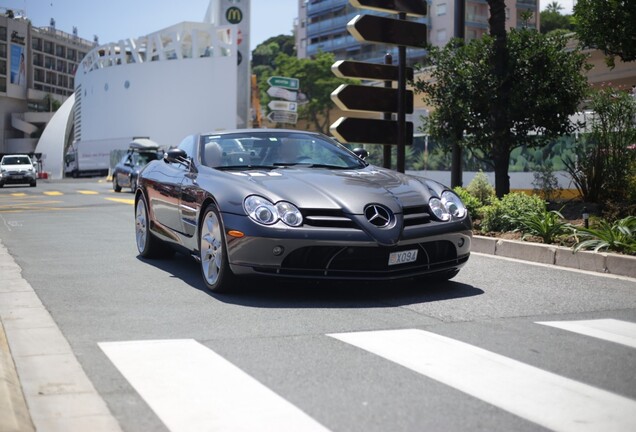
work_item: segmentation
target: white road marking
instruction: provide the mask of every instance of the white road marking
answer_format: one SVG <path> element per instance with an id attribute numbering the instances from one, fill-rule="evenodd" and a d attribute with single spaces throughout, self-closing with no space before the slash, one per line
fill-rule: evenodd
<path id="1" fill-rule="evenodd" d="M 413 329 L 334 334 L 330 336 L 385 358 L 544 427 L 557 431 L 627 431 L 632 432 L 636 430 L 636 401 L 540 369 L 471 345 L 429 332 Z"/>
<path id="2" fill-rule="evenodd" d="M 597 319 L 595 320 L 563 321 L 537 322 L 539 324 L 549 326 L 608 341 L 628 346 L 632 348 L 636 348 L 636 323 L 612 319 Z"/>
<path id="3" fill-rule="evenodd" d="M 211 350 L 192 339 L 179 340 L 160 340 L 98 343 L 100 347 L 124 376 L 170 430 L 174 432 L 183 431 L 327 431 L 324 427 L 299 409 Z"/>

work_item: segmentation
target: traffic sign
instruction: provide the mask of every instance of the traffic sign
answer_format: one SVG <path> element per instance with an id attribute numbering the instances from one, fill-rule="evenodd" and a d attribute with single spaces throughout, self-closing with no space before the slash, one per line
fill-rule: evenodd
<path id="1" fill-rule="evenodd" d="M 272 110 L 276 111 L 276 110 L 293 112 L 297 112 L 297 103 L 295 102 L 281 101 L 277 100 L 273 100 L 269 102 L 268 107 Z"/>
<path id="2" fill-rule="evenodd" d="M 399 67 L 390 65 L 343 60 L 341 60 L 334 63 L 331 68 L 334 75 L 343 78 L 356 78 L 372 80 L 387 80 L 398 81 Z M 414 77 L 414 71 L 412 67 L 406 67 L 406 79 L 412 81 Z"/>
<path id="3" fill-rule="evenodd" d="M 299 80 L 295 78 L 284 77 L 276 76 L 271 76 L 267 81 L 270 86 L 279 87 L 288 89 L 293 90 L 299 90 Z"/>
<path id="4" fill-rule="evenodd" d="M 267 90 L 267 94 L 271 97 L 274 97 L 284 99 L 290 101 L 297 101 L 297 92 L 292 91 L 279 87 L 271 87 Z"/>
<path id="5" fill-rule="evenodd" d="M 421 48 L 425 48 L 427 39 L 426 35 L 427 31 L 427 25 L 420 23 L 411 21 L 387 18 L 373 15 L 358 15 L 347 24 L 347 30 L 357 41 L 384 44 L 391 44 Z"/>
<path id="6" fill-rule="evenodd" d="M 340 109 L 345 110 L 364 111 L 377 112 L 398 112 L 398 90 L 393 88 L 342 84 L 331 94 L 331 98 Z M 413 91 L 406 91 L 405 96 L 406 96 L 405 113 L 413 113 Z"/>
<path id="7" fill-rule="evenodd" d="M 352 118 L 342 117 L 330 126 L 330 133 L 341 142 L 346 143 L 392 144 L 401 145 L 398 142 L 398 121 L 389 120 Z M 406 122 L 406 128 L 404 140 L 406 145 L 412 145 L 413 141 L 413 122 Z"/>
<path id="8" fill-rule="evenodd" d="M 296 113 L 285 111 L 271 111 L 267 117 L 271 122 L 280 123 L 285 123 L 296 124 L 298 116 L 298 114 Z"/>
<path id="9" fill-rule="evenodd" d="M 350 0 L 351 5 L 357 8 L 361 8 L 375 10 L 383 12 L 396 13 L 402 12 L 415 16 L 427 16 L 427 2 L 420 0 Z"/>

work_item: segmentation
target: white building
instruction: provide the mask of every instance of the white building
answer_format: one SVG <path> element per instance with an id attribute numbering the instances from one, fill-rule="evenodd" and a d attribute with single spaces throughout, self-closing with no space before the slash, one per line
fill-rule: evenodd
<path id="1" fill-rule="evenodd" d="M 244 104 L 238 97 L 247 86 L 248 68 L 244 74 L 246 83 L 238 84 L 240 66 L 249 68 L 249 50 L 243 57 L 246 61 L 239 62 L 239 47 L 249 46 L 249 0 L 242 1 L 240 10 L 222 0 L 212 0 L 203 22 L 183 22 L 141 37 L 124 39 L 95 47 L 82 60 L 75 75 L 75 96 L 69 98 L 50 122 L 39 142 L 36 151 L 42 154 L 43 169 L 54 178 L 62 177 L 64 169 L 64 148 L 71 142 L 80 161 L 83 154 L 102 157 L 108 161 L 111 149 L 125 148 L 133 137 L 147 137 L 165 147 L 176 145 L 187 135 L 199 132 L 237 128 L 249 116 L 248 94 Z M 229 15 L 229 25 L 218 25 Z"/>

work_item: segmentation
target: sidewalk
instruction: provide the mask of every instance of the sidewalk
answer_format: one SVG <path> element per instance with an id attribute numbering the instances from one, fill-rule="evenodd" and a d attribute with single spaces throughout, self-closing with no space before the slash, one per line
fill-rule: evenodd
<path id="1" fill-rule="evenodd" d="M 0 241 L 0 272 L 3 282 L 0 288 L 0 432 L 32 432 L 36 430 L 48 432 L 120 432 L 121 428 L 84 372 L 66 340 L 28 282 L 22 278 L 20 268 Z M 581 252 L 574 254 L 570 248 L 486 237 L 474 236 L 472 246 L 472 252 L 522 260 L 625 277 L 636 278 L 636 257 L 606 253 Z"/>

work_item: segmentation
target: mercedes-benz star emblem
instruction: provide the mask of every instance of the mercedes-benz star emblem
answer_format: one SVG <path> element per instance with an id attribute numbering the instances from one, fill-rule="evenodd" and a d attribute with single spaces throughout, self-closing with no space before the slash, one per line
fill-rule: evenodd
<path id="1" fill-rule="evenodd" d="M 365 215 L 368 221 L 373 225 L 377 227 L 382 228 L 389 226 L 391 222 L 392 218 L 392 214 L 389 209 L 379 205 L 375 204 L 370 204 L 365 209 Z"/>

